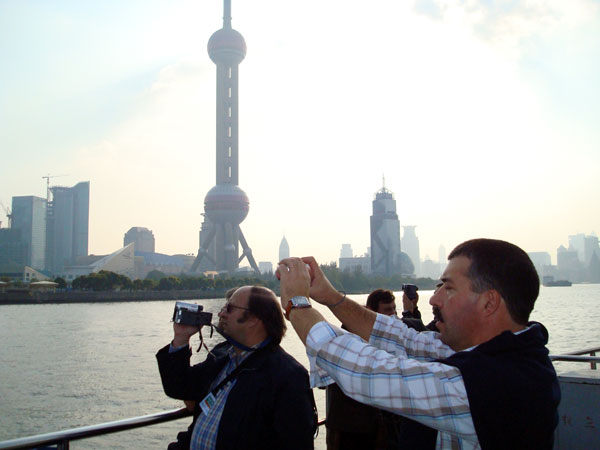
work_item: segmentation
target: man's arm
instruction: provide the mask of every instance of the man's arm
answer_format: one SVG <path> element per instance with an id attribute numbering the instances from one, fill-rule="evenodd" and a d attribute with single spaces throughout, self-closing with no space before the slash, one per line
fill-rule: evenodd
<path id="1" fill-rule="evenodd" d="M 292 296 L 303 296 L 310 297 L 322 304 L 328 306 L 335 315 L 349 331 L 360 336 L 365 340 L 369 339 L 376 314 L 348 298 L 333 287 L 322 271 L 313 257 L 300 258 L 288 258 L 280 262 L 277 273 L 281 283 L 281 301 L 284 308 Z M 305 343 L 306 336 L 313 325 L 318 322 L 324 320 L 321 314 L 313 310 L 310 312 L 306 310 L 293 310 L 290 316 L 291 322 L 301 339 Z"/>
<path id="2" fill-rule="evenodd" d="M 208 388 L 209 380 L 205 381 L 204 376 L 205 367 L 204 362 L 191 368 L 190 365 L 191 350 L 187 345 L 191 336 L 198 332 L 198 327 L 193 327 L 185 326 L 174 323 L 174 339 L 170 344 L 162 348 L 156 355 L 164 391 L 170 397 L 182 400 L 198 400 L 202 398 L 204 393 Z M 184 346 L 176 351 L 172 349 Z"/>
<path id="3" fill-rule="evenodd" d="M 311 331 L 307 339 L 307 352 L 311 369 L 311 382 L 317 386 L 320 379 L 326 384 L 336 382 L 344 393 L 359 402 L 411 418 L 432 428 L 449 433 L 470 441 L 477 441 L 464 382 L 458 368 L 432 361 L 426 362 L 404 356 L 396 356 L 365 343 L 353 335 L 323 322 L 316 325 Z"/>

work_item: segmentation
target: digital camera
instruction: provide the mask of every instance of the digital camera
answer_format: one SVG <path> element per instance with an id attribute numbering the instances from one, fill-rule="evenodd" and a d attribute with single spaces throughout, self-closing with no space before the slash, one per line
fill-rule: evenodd
<path id="1" fill-rule="evenodd" d="M 410 300 L 414 300 L 417 298 L 417 294 L 418 286 L 417 286 L 413 284 L 403 284 L 402 286 L 402 290 L 407 296 Z"/>
<path id="2" fill-rule="evenodd" d="M 175 305 L 172 321 L 175 323 L 183 325 L 190 325 L 199 327 L 205 325 L 210 325 L 212 320 L 212 313 L 203 312 L 203 306 L 195 304 L 177 301 Z"/>

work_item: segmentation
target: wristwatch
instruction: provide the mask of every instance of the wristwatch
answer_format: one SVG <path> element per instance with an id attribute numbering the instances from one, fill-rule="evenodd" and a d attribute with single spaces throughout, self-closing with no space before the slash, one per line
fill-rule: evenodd
<path id="1" fill-rule="evenodd" d="M 287 305 L 285 311 L 285 316 L 287 320 L 290 320 L 289 316 L 292 309 L 295 308 L 311 308 L 312 306 L 308 298 L 304 296 L 295 296 L 290 299 Z"/>

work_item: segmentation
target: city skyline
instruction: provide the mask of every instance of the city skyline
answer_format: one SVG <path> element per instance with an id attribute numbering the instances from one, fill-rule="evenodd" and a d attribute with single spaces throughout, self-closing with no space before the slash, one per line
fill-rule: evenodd
<path id="1" fill-rule="evenodd" d="M 556 248 L 568 245 L 568 235 L 598 231 L 600 213 L 590 199 L 598 198 L 600 89 L 596 80 L 600 78 L 600 5 L 593 1 L 474 3 L 462 7 L 455 1 L 356 3 L 334 1 L 296 4 L 266 1 L 234 3 L 233 22 L 242 31 L 250 49 L 240 72 L 240 182 L 252 203 L 243 229 L 257 261 L 273 261 L 284 233 L 296 256 L 314 254 L 320 262 L 337 261 L 341 244 L 349 242 L 359 255 L 369 247 L 370 205 L 385 173 L 387 187 L 395 194 L 401 225 L 416 225 L 421 257 L 436 258 L 440 244 L 448 250 L 473 236 L 506 239 L 530 252 L 547 251 L 556 264 Z M 2 69 L 0 127 L 3 162 L 0 171 L 0 201 L 10 206 L 12 196 L 46 196 L 45 175 L 70 174 L 51 183 L 71 186 L 81 180 L 91 180 L 89 253 L 108 254 L 121 245 L 123 234 L 134 225 L 154 231 L 157 253 L 196 254 L 205 193 L 214 185 L 214 66 L 206 54 L 205 42 L 222 21 L 222 1 L 127 2 L 85 5 L 68 0 L 36 5 L 11 0 L 0 3 L 0 56 L 6 63 Z"/>

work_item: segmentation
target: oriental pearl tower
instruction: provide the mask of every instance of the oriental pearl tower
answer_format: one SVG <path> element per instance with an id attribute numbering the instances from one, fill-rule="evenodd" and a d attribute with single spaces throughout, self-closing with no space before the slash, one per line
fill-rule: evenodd
<path id="1" fill-rule="evenodd" d="M 204 220 L 200 233 L 200 245 L 198 254 L 191 268 L 192 273 L 198 269 L 234 272 L 245 256 L 255 272 L 259 272 L 256 262 L 239 225 L 247 216 L 249 209 L 249 200 L 247 195 L 238 185 L 238 68 L 246 54 L 246 44 L 242 35 L 231 27 L 231 0 L 224 0 L 223 26 L 210 37 L 207 48 L 210 58 L 217 66 L 216 88 L 216 184 L 207 194 L 204 200 Z M 239 257 L 239 243 L 244 251 Z"/>

